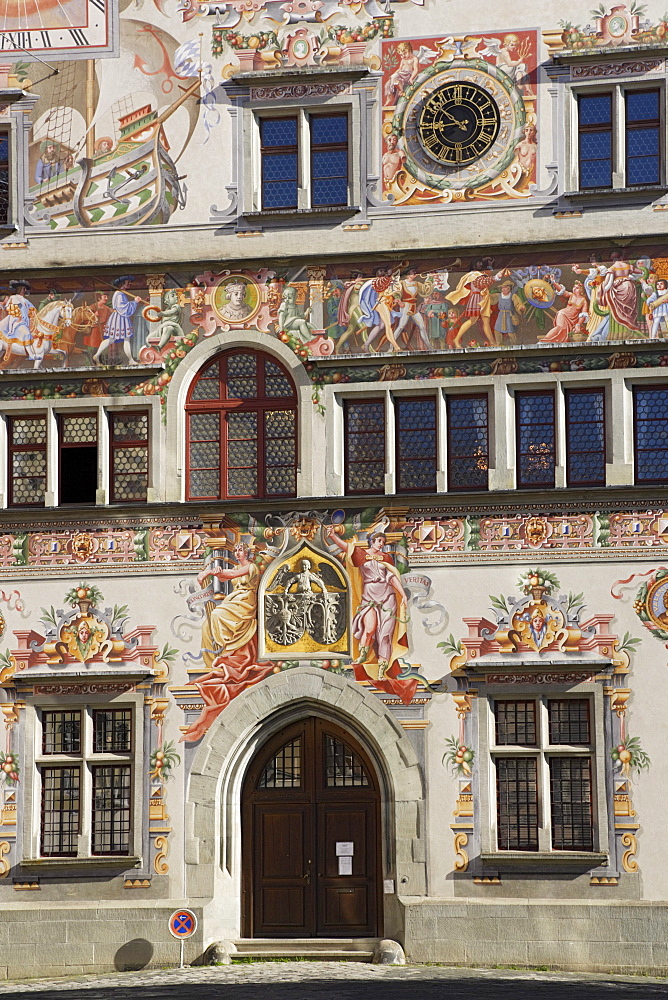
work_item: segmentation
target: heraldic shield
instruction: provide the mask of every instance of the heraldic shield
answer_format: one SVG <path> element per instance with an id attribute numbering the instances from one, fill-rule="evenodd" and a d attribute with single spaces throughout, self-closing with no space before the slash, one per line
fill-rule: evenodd
<path id="1" fill-rule="evenodd" d="M 350 655 L 350 600 L 348 580 L 340 563 L 329 555 L 305 543 L 269 567 L 262 580 L 259 596 L 261 655 L 273 658 L 317 659 L 334 655 L 345 656 Z"/>

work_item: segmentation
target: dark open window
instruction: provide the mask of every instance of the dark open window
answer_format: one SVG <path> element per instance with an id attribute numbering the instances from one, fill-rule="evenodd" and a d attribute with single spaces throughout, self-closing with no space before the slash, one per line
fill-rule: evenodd
<path id="1" fill-rule="evenodd" d="M 664 483 L 668 481 L 668 387 L 659 386 L 643 387 L 636 386 L 634 390 L 635 479 L 637 483 Z"/>
<path id="2" fill-rule="evenodd" d="M 262 193 L 262 209 L 283 208 L 297 208 L 298 200 L 299 166 L 298 131 L 298 118 L 294 117 L 267 118 L 260 120 Z"/>
<path id="3" fill-rule="evenodd" d="M 311 148 L 311 207 L 341 206 L 348 204 L 348 114 L 323 114 L 310 116 Z"/>
<path id="4" fill-rule="evenodd" d="M 122 413 L 110 413 L 111 492 L 111 503 L 147 501 L 149 459 L 148 444 L 149 419 L 147 413 Z"/>
<path id="5" fill-rule="evenodd" d="M 10 219 L 10 135 L 8 130 L 4 129 L 0 129 L 0 226 L 8 224 Z"/>
<path id="6" fill-rule="evenodd" d="M 39 417 L 10 417 L 8 423 L 9 457 L 9 506 L 38 506 L 44 504 L 46 485 L 46 447 L 47 433 L 45 416 Z"/>
<path id="7" fill-rule="evenodd" d="M 60 504 L 94 504 L 96 500 L 98 473 L 97 413 L 79 413 L 59 416 L 60 491 Z"/>
<path id="8" fill-rule="evenodd" d="M 612 157 L 613 153 L 612 138 L 613 132 L 612 119 L 612 93 L 586 95 L 580 95 L 578 99 L 579 131 L 578 137 L 580 178 L 579 183 L 581 189 L 605 187 L 612 187 Z"/>
<path id="9" fill-rule="evenodd" d="M 632 90 L 625 92 L 626 162 L 626 185 L 631 186 L 651 185 L 660 183 L 660 128 L 659 89 L 638 91 Z"/>
<path id="10" fill-rule="evenodd" d="M 566 409 L 567 482 L 570 486 L 580 485 L 604 486 L 606 479 L 605 412 L 604 389 L 575 389 L 567 391 L 565 395 Z"/>
<path id="11" fill-rule="evenodd" d="M 186 405 L 188 432 L 188 499 L 208 499 L 290 497 L 296 494 L 297 434 L 297 402 L 294 384 L 286 369 L 277 361 L 255 351 L 235 350 L 218 357 L 202 370 L 191 387 Z"/>
<path id="12" fill-rule="evenodd" d="M 488 416 L 488 399 L 486 395 L 448 395 L 447 401 L 448 490 L 484 490 L 488 488 L 489 449 Z"/>
<path id="13" fill-rule="evenodd" d="M 369 400 L 345 400 L 344 405 L 345 429 L 345 493 L 353 494 L 374 493 L 383 494 L 385 490 L 385 400 L 381 398 Z"/>
<path id="14" fill-rule="evenodd" d="M 436 490 L 437 445 L 436 402 L 435 397 L 407 397 L 395 399 L 396 444 L 397 492 L 422 492 Z"/>
<path id="15" fill-rule="evenodd" d="M 556 454 L 555 411 L 554 393 L 550 391 L 523 391 L 516 394 L 517 452 L 517 484 L 519 488 L 554 487 Z"/>

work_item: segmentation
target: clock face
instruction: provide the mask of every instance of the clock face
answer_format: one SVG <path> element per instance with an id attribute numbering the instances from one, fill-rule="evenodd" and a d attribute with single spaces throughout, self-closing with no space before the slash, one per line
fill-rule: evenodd
<path id="1" fill-rule="evenodd" d="M 499 108 L 491 95 L 478 84 L 467 82 L 452 82 L 444 85 L 426 97 L 418 117 L 418 135 L 421 144 L 426 153 L 440 163 L 458 166 L 473 163 L 488 152 L 497 138 L 501 121 Z"/>
<path id="2" fill-rule="evenodd" d="M 117 54 L 118 0 L 2 0 L 0 19 L 0 54 L 4 57 L 29 58 L 32 52 L 44 60 L 89 59 Z"/>
<path id="3" fill-rule="evenodd" d="M 515 147 L 521 138 L 526 119 L 524 100 L 513 81 L 506 73 L 481 58 L 435 63 L 419 75 L 398 101 L 392 123 L 392 130 L 405 157 L 405 168 L 419 184 L 446 192 L 465 191 L 488 185 L 509 167 L 515 156 Z"/>

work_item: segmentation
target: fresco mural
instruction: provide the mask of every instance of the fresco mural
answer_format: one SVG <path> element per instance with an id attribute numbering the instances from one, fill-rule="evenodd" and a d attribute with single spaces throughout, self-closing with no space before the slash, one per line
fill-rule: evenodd
<path id="1" fill-rule="evenodd" d="M 234 696 L 273 673 L 306 663 L 345 673 L 409 706 L 420 683 L 430 686 L 409 663 L 410 582 L 403 579 L 408 570 L 406 538 L 401 527 L 381 512 L 366 511 L 354 516 L 340 511 L 330 515 L 315 512 L 275 515 L 265 527 L 249 516 L 228 517 L 206 531 L 209 556 L 206 565 L 187 601 L 194 622 L 201 617 L 200 667 L 189 667 L 192 680 L 204 703 L 202 712 L 183 733 L 183 741 L 197 741 Z"/>
<path id="2" fill-rule="evenodd" d="M 636 344 L 668 340 L 668 258 L 649 247 L 636 257 L 616 249 L 574 259 L 556 252 L 548 260 L 520 256 L 462 260 L 424 259 L 357 265 L 211 270 L 194 275 L 178 269 L 162 274 L 58 275 L 34 278 L 6 275 L 0 306 L 0 369 L 107 368 L 117 366 L 159 366 L 165 370 L 152 384 L 154 392 L 165 391 L 177 366 L 198 341 L 227 330 L 261 331 L 278 337 L 307 364 L 336 354 L 386 357 L 397 354 L 504 348 L 519 344 L 543 346 Z M 507 356 L 494 362 L 474 362 L 471 374 L 502 374 L 517 370 L 517 361 Z M 356 372 L 354 379 L 401 378 L 390 365 L 385 376 Z M 433 377 L 456 373 L 447 367 L 434 368 Z M 622 353 L 615 364 L 624 368 Z"/>
<path id="3" fill-rule="evenodd" d="M 560 20 L 560 31 L 555 30 L 543 32 L 543 38 L 551 51 L 571 50 L 584 52 L 598 49 L 615 48 L 621 46 L 649 45 L 653 46 L 666 44 L 668 36 L 668 18 L 665 14 L 655 19 L 647 16 L 647 5 L 635 0 L 630 3 L 606 4 L 600 2 L 597 8 L 588 11 L 589 19 L 586 23 L 574 23 L 569 20 Z"/>
<path id="4" fill-rule="evenodd" d="M 520 31 L 384 41 L 382 48 L 383 91 L 383 122 L 382 192 L 384 200 L 395 206 L 528 198 L 536 172 L 538 125 L 536 101 L 537 32 Z M 431 95 L 435 94 L 437 116 L 444 115 L 445 131 L 439 126 L 431 138 L 424 128 Z M 454 150 L 452 162 L 444 157 L 450 152 L 442 148 L 438 137 L 453 138 L 447 127 L 460 137 L 459 148 Z M 471 121 L 481 116 L 481 128 L 468 158 L 466 142 L 472 129 Z M 484 94 L 492 94 L 496 105 L 487 102 Z M 447 95 L 445 105 L 436 92 Z M 452 92 L 452 108 L 447 102 Z"/>

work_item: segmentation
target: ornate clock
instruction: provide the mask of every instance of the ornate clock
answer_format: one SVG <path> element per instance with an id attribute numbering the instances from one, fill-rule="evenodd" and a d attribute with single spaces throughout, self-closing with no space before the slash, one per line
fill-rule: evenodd
<path id="1" fill-rule="evenodd" d="M 3 0 L 0 28 L 0 54 L 5 57 L 28 58 L 32 52 L 43 60 L 90 59 L 117 54 L 118 26 L 118 0 Z"/>
<path id="2" fill-rule="evenodd" d="M 511 79 L 496 67 L 480 59 L 436 63 L 417 77 L 398 102 L 392 128 L 399 137 L 399 144 L 405 154 L 405 166 L 415 179 L 431 188 L 460 190 L 477 188 L 489 183 L 511 164 L 525 121 L 525 109 L 522 97 Z"/>

